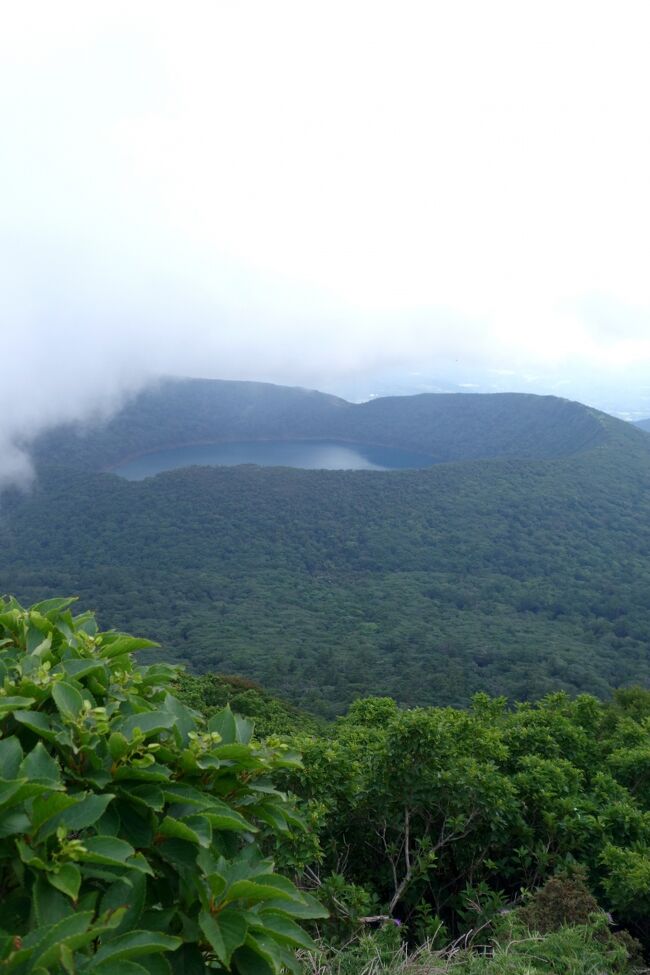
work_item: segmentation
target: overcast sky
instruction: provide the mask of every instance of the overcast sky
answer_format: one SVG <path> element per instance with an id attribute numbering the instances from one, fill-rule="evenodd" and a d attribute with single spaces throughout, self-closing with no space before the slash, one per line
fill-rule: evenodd
<path id="1" fill-rule="evenodd" d="M 604 403 L 604 388 L 621 411 L 644 411 L 650 367 L 650 128 L 648 121 L 650 7 L 645 2 L 366 0 L 81 2 L 23 0 L 4 5 L 0 27 L 0 330 L 0 424 L 5 468 L 25 463 L 7 442 L 57 420 L 112 406 L 123 392 L 160 373 L 263 379 L 332 389 L 371 388 L 375 376 L 419 374 L 477 387 L 530 388 Z"/>

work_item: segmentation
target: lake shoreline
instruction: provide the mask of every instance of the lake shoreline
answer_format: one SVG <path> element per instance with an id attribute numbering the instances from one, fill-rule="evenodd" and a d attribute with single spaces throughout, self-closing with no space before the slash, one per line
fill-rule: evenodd
<path id="1" fill-rule="evenodd" d="M 428 453 L 385 444 L 377 444 L 344 439 L 292 437 L 288 438 L 258 438 L 254 440 L 242 440 L 226 439 L 190 442 L 155 448 L 129 455 L 116 463 L 104 468 L 102 473 L 112 473 L 129 480 L 140 480 L 166 471 L 192 466 L 237 466 L 248 464 L 266 467 L 287 467 L 306 470 L 360 470 L 381 471 L 427 469 L 438 462 Z M 134 467 L 137 463 L 157 456 L 162 457 L 165 466 L 147 471 L 134 473 Z M 216 448 L 212 456 L 193 456 L 185 463 L 181 457 L 163 457 L 168 454 L 190 452 L 197 449 Z M 292 457 L 291 447 L 297 448 Z M 256 448 L 262 448 L 261 453 L 256 453 Z"/>

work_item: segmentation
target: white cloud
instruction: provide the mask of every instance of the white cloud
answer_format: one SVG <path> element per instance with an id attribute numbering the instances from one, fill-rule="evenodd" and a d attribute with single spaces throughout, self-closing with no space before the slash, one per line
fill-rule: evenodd
<path id="1" fill-rule="evenodd" d="M 650 132 L 645 122 L 650 73 L 646 44 L 649 15 L 645 3 L 567 0 L 531 5 L 514 0 L 438 2 L 255 0 L 92 4 L 27 0 L 4 10 L 0 46 L 0 103 L 3 119 L 0 177 L 5 192 L 0 238 L 0 323 L 5 380 L 0 405 L 5 440 L 42 424 L 109 404 L 150 374 L 178 371 L 318 384 L 322 378 L 395 365 L 412 370 L 454 360 L 519 375 L 545 368 L 612 370 L 650 362 L 649 188 Z M 39 390 L 22 397 L 26 371 Z"/>

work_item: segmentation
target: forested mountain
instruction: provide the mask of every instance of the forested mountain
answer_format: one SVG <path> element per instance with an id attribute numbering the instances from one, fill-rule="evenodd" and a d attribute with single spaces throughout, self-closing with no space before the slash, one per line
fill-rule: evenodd
<path id="1" fill-rule="evenodd" d="M 650 418 L 645 420 L 636 421 L 635 426 L 639 428 L 645 432 L 650 432 Z"/>
<path id="2" fill-rule="evenodd" d="M 567 401 L 529 396 L 422 396 L 352 405 L 320 394 L 251 384 L 178 383 L 166 388 L 179 408 L 165 419 L 162 389 L 144 395 L 142 414 L 134 403 L 99 434 L 80 438 L 68 431 L 39 444 L 40 475 L 31 495 L 5 494 L 0 515 L 0 588 L 32 601 L 56 592 L 80 593 L 83 605 L 97 609 L 101 620 L 162 640 L 167 659 L 186 661 L 194 669 L 247 675 L 319 714 L 336 714 L 361 693 L 391 694 L 404 704 L 464 704 L 476 690 L 534 699 L 551 690 L 588 691 L 604 697 L 617 685 L 650 681 L 648 594 L 650 590 L 650 458 L 646 438 L 631 425 Z M 186 468 L 134 483 L 95 469 L 137 449 L 191 438 L 279 433 L 313 435 L 327 415 L 329 437 L 337 431 L 430 450 L 435 457 L 492 454 L 492 458 L 440 463 L 420 471 L 307 471 L 284 468 Z M 230 401 L 230 420 L 208 408 L 209 397 Z M 46 464 L 56 445 L 59 467 Z M 350 427 L 335 427 L 341 416 L 350 416 Z"/>
<path id="3" fill-rule="evenodd" d="M 521 394 L 429 394 L 383 398 L 356 405 L 316 391 L 259 383 L 210 380 L 169 380 L 140 394 L 109 422 L 81 428 L 64 427 L 43 437 L 33 446 L 36 459 L 41 463 L 53 463 L 90 469 L 108 468 L 124 458 L 155 449 L 187 443 L 269 439 L 330 438 L 408 448 L 428 453 L 434 462 L 504 456 L 513 457 L 553 457 L 588 448 L 603 441 L 606 415 L 567 400 Z"/>

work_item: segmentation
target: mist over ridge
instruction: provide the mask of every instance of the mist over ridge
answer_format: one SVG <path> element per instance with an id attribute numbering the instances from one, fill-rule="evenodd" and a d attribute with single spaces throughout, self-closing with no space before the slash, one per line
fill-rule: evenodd
<path id="1" fill-rule="evenodd" d="M 34 456 L 40 467 L 52 464 L 82 470 L 111 471 L 139 458 L 184 447 L 245 443 L 335 441 L 343 444 L 411 451 L 418 467 L 457 461 L 497 458 L 549 458 L 575 455 L 616 439 L 633 444 L 645 442 L 641 432 L 604 413 L 563 398 L 516 393 L 485 394 L 432 393 L 374 398 L 359 404 L 311 389 L 245 381 L 184 379 L 167 379 L 145 389 L 111 418 L 91 426 L 66 425 L 40 436 L 34 443 Z"/>
<path id="2" fill-rule="evenodd" d="M 523 394 L 432 394 L 376 399 L 359 404 L 304 388 L 236 381 L 188 380 L 166 383 L 143 392 L 114 417 L 91 431 L 60 428 L 42 436 L 35 448 L 38 478 L 31 493 L 7 492 L 0 522 L 0 583 L 27 601 L 43 598 L 54 589 L 80 593 L 82 607 L 92 606 L 123 629 L 147 632 L 163 643 L 169 658 L 202 669 L 244 674 L 332 715 L 361 693 L 388 694 L 406 703 L 467 703 L 476 689 L 536 697 L 555 689 L 607 695 L 614 685 L 647 679 L 647 615 L 650 445 L 646 434 L 632 425 L 570 400 Z M 332 470 L 260 465 L 210 466 L 199 460 L 132 481 L 111 472 L 121 459 L 182 442 L 236 443 L 246 439 L 332 439 L 352 442 L 382 441 L 430 453 L 431 467 L 399 470 Z"/>
<path id="3" fill-rule="evenodd" d="M 291 0 L 278 11 L 257 0 L 248 6 L 198 3 L 191 18 L 170 4 L 116 2 L 108 8 L 67 0 L 55 8 L 14 5 L 5 18 L 0 45 L 0 93 L 5 135 L 0 174 L 7 191 L 0 229 L 0 333 L 3 379 L 0 389 L 0 479 L 27 482 L 31 472 L 26 446 L 44 429 L 111 413 L 159 375 L 193 375 L 305 385 L 359 400 L 397 392 L 512 391 L 562 395 L 632 419 L 650 415 L 648 242 L 650 139 L 640 124 L 650 77 L 644 46 L 644 10 L 633 3 L 620 18 L 580 2 L 562 9 L 552 4 L 529 16 L 511 0 L 487 7 L 469 0 L 448 7 L 412 0 L 401 13 L 361 0 L 317 10 Z"/>

